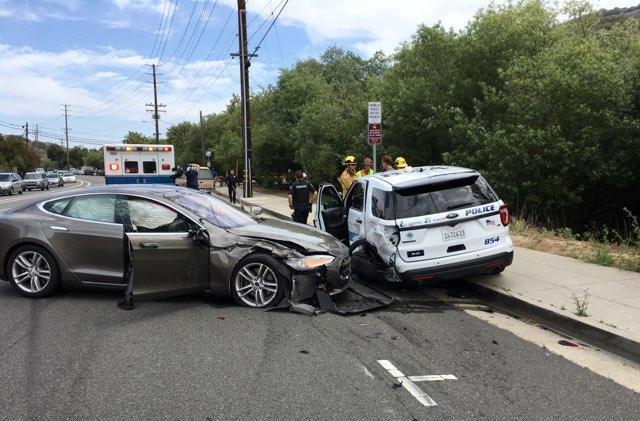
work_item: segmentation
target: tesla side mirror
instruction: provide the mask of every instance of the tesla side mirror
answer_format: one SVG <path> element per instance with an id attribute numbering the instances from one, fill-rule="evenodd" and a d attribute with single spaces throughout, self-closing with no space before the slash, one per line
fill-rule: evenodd
<path id="1" fill-rule="evenodd" d="M 261 215 L 263 212 L 263 208 L 259 206 L 251 206 L 250 211 L 251 214 L 255 216 Z"/>
<path id="2" fill-rule="evenodd" d="M 198 228 L 190 230 L 189 233 L 190 236 L 194 242 L 197 242 L 208 246 L 210 244 L 209 242 L 209 238 L 208 234 L 206 230 L 200 227 L 198 227 Z"/>

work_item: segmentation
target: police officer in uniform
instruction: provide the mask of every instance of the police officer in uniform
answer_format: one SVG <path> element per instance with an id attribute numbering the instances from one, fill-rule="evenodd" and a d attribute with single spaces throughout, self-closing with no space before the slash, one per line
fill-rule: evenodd
<path id="1" fill-rule="evenodd" d="M 304 174 L 302 170 L 297 170 L 295 174 L 296 179 L 294 183 L 290 186 L 288 198 L 290 208 L 294 210 L 293 217 L 293 221 L 303 224 L 307 224 L 308 216 L 311 210 L 311 200 L 316 201 L 317 193 L 315 187 L 310 183 L 304 179 Z"/>
<path id="2" fill-rule="evenodd" d="M 196 189 L 196 191 L 199 187 L 198 178 L 198 172 L 199 168 L 194 165 L 196 164 L 193 164 L 188 166 L 186 171 L 185 173 L 187 181 L 187 187 L 189 188 Z"/>

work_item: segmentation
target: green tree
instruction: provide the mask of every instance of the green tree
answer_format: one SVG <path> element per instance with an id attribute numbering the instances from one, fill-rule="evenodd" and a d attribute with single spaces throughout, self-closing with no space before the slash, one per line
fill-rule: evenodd
<path id="1" fill-rule="evenodd" d="M 84 165 L 87 166 L 93 167 L 97 169 L 104 169 L 104 154 L 102 150 L 88 150 L 84 158 Z"/>
<path id="2" fill-rule="evenodd" d="M 41 161 L 41 157 L 34 149 L 27 146 L 23 137 L 11 135 L 4 136 L 0 134 L 0 168 L 6 171 L 13 171 L 15 167 L 18 172 L 23 174 L 28 171 L 31 171 L 40 165 Z"/>
<path id="3" fill-rule="evenodd" d="M 53 164 L 54 168 L 62 168 L 66 166 L 66 150 L 57 144 L 48 144 L 46 151 L 46 156 Z"/>
<path id="4" fill-rule="evenodd" d="M 138 132 L 129 131 L 122 141 L 125 144 L 154 144 L 155 142 L 154 138 L 150 137 L 151 136 L 146 136 Z"/>

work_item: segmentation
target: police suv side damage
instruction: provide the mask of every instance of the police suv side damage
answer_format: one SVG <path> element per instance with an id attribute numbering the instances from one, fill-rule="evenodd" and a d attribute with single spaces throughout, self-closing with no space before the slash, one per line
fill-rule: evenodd
<path id="1" fill-rule="evenodd" d="M 349 245 L 353 260 L 353 270 L 364 277 L 394 282 L 420 283 L 431 281 L 454 279 L 473 274 L 498 273 L 511 264 L 513 257 L 513 245 L 508 233 L 509 216 L 507 207 L 478 172 L 467 168 L 433 166 L 381 173 L 361 178 L 354 183 L 342 201 L 332 185 L 321 186 L 317 204 L 316 226 L 335 235 Z"/>

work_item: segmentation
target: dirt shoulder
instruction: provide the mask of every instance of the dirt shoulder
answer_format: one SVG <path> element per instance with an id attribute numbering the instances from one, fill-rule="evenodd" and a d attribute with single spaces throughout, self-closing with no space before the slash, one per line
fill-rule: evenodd
<path id="1" fill-rule="evenodd" d="M 521 247 L 563 256 L 575 258 L 585 262 L 614 267 L 625 270 L 640 272 L 640 247 L 606 243 L 593 240 L 581 240 L 570 238 L 570 234 L 561 235 L 557 232 L 536 228 L 516 220 L 510 226 L 510 234 L 515 245 Z"/>

